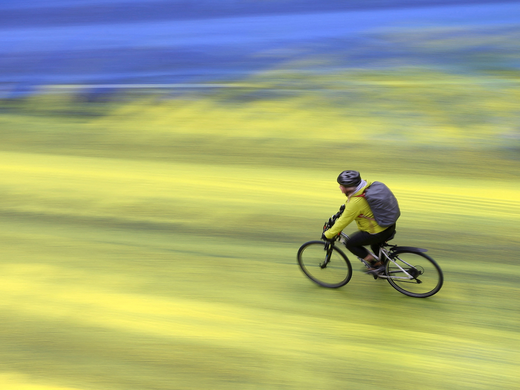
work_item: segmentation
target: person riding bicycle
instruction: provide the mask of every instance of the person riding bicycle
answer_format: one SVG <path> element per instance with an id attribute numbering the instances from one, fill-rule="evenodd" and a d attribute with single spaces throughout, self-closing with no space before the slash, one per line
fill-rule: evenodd
<path id="1" fill-rule="evenodd" d="M 359 231 L 353 234 L 346 243 L 347 249 L 358 257 L 363 259 L 371 266 L 367 272 L 373 274 L 377 274 L 384 271 L 384 264 L 375 258 L 364 246 L 370 245 L 373 252 L 377 253 L 378 249 L 378 245 L 390 239 L 395 234 L 395 224 L 388 227 L 383 227 L 378 225 L 367 201 L 362 195 L 366 188 L 372 183 L 361 179 L 359 172 L 352 170 L 346 170 L 341 172 L 337 179 L 341 192 L 347 197 L 344 210 L 341 215 L 335 222 L 333 226 L 322 234 L 322 239 L 328 242 L 334 241 L 345 227 L 355 220 Z"/>

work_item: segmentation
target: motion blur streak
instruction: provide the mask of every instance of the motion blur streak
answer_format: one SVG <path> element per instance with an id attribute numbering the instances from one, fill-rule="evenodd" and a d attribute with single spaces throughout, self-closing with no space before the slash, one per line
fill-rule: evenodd
<path id="1" fill-rule="evenodd" d="M 217 1 L 55 0 L 0 3 L 0 296 L 1 388 L 36 390 L 310 389 L 516 389 L 520 356 L 519 315 L 520 187 L 519 78 L 520 7 L 518 1 L 339 0 Z M 398 197 L 402 213 L 394 243 L 425 248 L 444 270 L 446 283 L 436 296 L 423 300 L 404 297 L 383 281 L 365 276 L 352 255 L 355 272 L 350 283 L 337 291 L 315 287 L 298 270 L 295 259 L 297 248 L 306 241 L 319 239 L 324 221 L 345 201 L 335 180 L 343 169 L 358 169 L 365 179 L 384 181 Z"/>

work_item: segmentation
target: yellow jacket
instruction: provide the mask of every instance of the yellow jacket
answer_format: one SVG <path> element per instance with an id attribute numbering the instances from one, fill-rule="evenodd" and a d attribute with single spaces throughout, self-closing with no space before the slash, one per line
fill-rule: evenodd
<path id="1" fill-rule="evenodd" d="M 380 233 L 388 228 L 386 227 L 382 227 L 378 225 L 374 218 L 374 216 L 365 198 L 360 196 L 368 186 L 373 183 L 367 181 L 367 185 L 363 187 L 358 191 L 348 197 L 345 203 L 345 208 L 341 216 L 339 217 L 331 228 L 325 232 L 325 236 L 330 239 L 337 235 L 348 225 L 355 219 L 359 230 L 368 232 L 372 234 Z"/>

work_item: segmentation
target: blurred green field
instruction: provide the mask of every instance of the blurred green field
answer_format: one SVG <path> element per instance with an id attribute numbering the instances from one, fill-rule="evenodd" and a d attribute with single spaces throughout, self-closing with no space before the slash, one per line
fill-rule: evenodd
<path id="1" fill-rule="evenodd" d="M 520 358 L 518 265 L 520 208 L 520 168 L 518 131 L 513 125 L 519 114 L 507 101 L 518 94 L 515 82 L 471 85 L 471 91 L 454 87 L 438 88 L 420 78 L 414 87 L 423 100 L 412 99 L 410 86 L 388 84 L 390 79 L 378 80 L 365 76 L 374 86 L 370 95 L 349 104 L 329 98 L 336 84 L 318 80 L 322 92 L 271 97 L 275 81 L 256 80 L 258 87 L 238 93 L 220 92 L 213 96 L 166 99 L 160 96 L 89 102 L 61 94 L 1 103 L 0 207 L 1 387 L 15 390 L 171 389 L 512 389 L 518 387 Z M 413 299 L 399 294 L 385 282 L 367 277 L 353 258 L 355 273 L 349 285 L 337 290 L 318 289 L 296 268 L 296 251 L 303 242 L 319 238 L 322 224 L 344 201 L 334 180 L 342 169 L 358 169 L 366 179 L 384 181 L 395 191 L 403 210 L 395 243 L 428 248 L 445 272 L 445 286 L 430 299 Z M 463 115 L 455 108 L 449 113 L 447 95 L 471 96 L 480 106 Z"/>

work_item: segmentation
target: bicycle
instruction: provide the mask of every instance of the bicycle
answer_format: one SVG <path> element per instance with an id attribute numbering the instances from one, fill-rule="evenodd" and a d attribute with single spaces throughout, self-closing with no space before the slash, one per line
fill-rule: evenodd
<path id="1" fill-rule="evenodd" d="M 375 279 L 386 279 L 393 288 L 405 295 L 420 298 L 430 297 L 438 292 L 443 284 L 443 273 L 438 264 L 429 256 L 425 254 L 427 249 L 387 244 L 394 238 L 395 234 L 379 246 L 379 252 L 377 256 L 372 253 L 376 259 L 384 263 L 385 267 L 383 272 L 374 276 Z M 297 258 L 299 266 L 308 278 L 320 286 L 330 288 L 338 288 L 347 284 L 352 276 L 352 266 L 346 254 L 335 245 L 337 240 L 330 243 L 322 241 L 310 241 L 305 243 L 298 249 Z M 341 231 L 339 242 L 345 244 L 349 237 Z M 371 267 L 365 260 L 358 258 L 367 268 Z M 329 221 L 329 227 L 334 223 L 333 216 Z"/>

